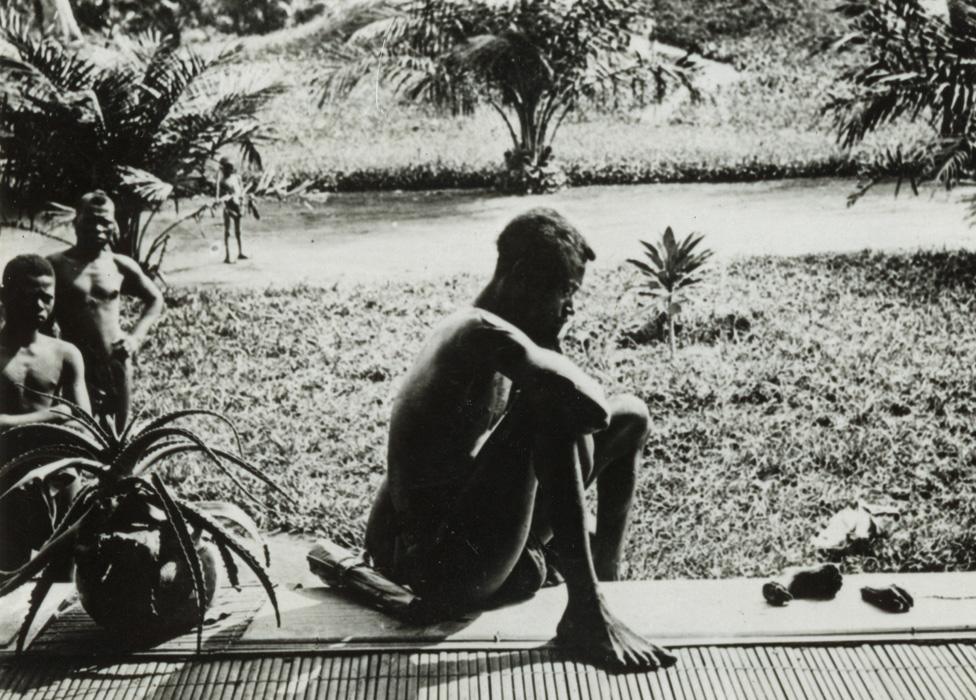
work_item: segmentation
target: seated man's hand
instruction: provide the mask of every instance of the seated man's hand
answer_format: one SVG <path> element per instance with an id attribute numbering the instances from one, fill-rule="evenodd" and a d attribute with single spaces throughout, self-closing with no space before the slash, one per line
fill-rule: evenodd
<path id="1" fill-rule="evenodd" d="M 551 420 L 574 433 L 590 433 L 605 429 L 609 425 L 610 413 L 604 394 L 599 384 L 563 355 L 544 349 L 537 349 L 530 357 L 532 368 L 521 385 L 525 395 L 535 407 L 537 417 Z"/>

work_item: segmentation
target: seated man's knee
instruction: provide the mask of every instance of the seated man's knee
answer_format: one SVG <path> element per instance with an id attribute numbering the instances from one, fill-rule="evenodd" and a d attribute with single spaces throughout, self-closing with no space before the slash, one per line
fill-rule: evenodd
<path id="1" fill-rule="evenodd" d="M 650 427 L 650 415 L 645 403 L 633 394 L 622 394 L 611 397 L 609 402 L 611 407 L 611 425 L 622 432 L 641 441 L 647 438 Z"/>

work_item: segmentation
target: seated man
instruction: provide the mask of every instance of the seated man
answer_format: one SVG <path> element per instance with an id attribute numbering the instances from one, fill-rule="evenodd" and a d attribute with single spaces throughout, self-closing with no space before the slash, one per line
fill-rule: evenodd
<path id="1" fill-rule="evenodd" d="M 80 352 L 69 343 L 43 335 L 38 331 L 47 321 L 54 304 L 55 285 L 54 272 L 49 262 L 38 255 L 21 255 L 10 261 L 3 271 L 1 295 L 5 319 L 0 334 L 0 465 L 12 458 L 11 445 L 3 443 L 2 433 L 12 427 L 33 423 L 66 421 L 67 408 L 56 412 L 54 395 L 59 395 L 88 411 L 90 407 L 84 380 L 84 368 Z M 0 501 L 0 570 L 9 571 L 28 561 L 32 550 L 40 547 L 52 532 L 52 524 L 70 503 L 76 490 L 76 477 L 69 476 L 54 483 L 30 482 Z M 18 454 L 31 447 L 22 444 L 15 450 Z M 0 482 L 0 494 L 12 484 Z"/>
<path id="2" fill-rule="evenodd" d="M 163 295 L 133 259 L 110 251 L 110 239 L 117 230 L 114 203 L 103 191 L 95 191 L 82 197 L 75 221 L 76 245 L 49 257 L 57 277 L 57 296 L 54 313 L 62 338 L 78 347 L 84 359 L 87 386 L 96 416 L 113 418 L 119 431 L 126 424 L 130 410 L 132 361 L 164 307 Z M 120 315 L 122 294 L 133 295 L 142 301 L 142 313 L 128 334 L 121 329 Z"/>
<path id="3" fill-rule="evenodd" d="M 374 502 L 367 529 L 367 552 L 376 567 L 397 582 L 411 586 L 426 603 L 447 614 L 480 608 L 505 600 L 532 595 L 547 578 L 543 544 L 550 540 L 568 589 L 568 604 L 558 628 L 558 640 L 592 661 L 623 670 L 656 669 L 674 664 L 675 658 L 630 630 L 608 611 L 596 580 L 616 580 L 635 489 L 635 473 L 648 429 L 648 410 L 632 395 L 605 399 L 598 385 L 559 353 L 559 332 L 573 309 L 573 297 L 582 282 L 585 263 L 596 256 L 576 229 L 555 211 L 537 208 L 513 219 L 499 236 L 496 272 L 473 306 L 451 316 L 436 329 L 405 378 L 393 409 L 388 446 L 388 474 Z M 595 482 L 598 496 L 597 524 L 592 551 L 586 525 L 583 489 Z"/>

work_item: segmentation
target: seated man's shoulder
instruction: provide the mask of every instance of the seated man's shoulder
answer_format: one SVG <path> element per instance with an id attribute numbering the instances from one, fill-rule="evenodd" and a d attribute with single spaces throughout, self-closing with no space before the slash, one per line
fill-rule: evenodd
<path id="1" fill-rule="evenodd" d="M 433 336 L 441 342 L 460 342 L 469 341 L 476 342 L 480 339 L 487 340 L 489 336 L 521 337 L 525 335 L 512 324 L 493 313 L 477 307 L 468 307 L 458 310 L 447 317 L 434 329 Z M 528 342 L 528 338 L 524 337 L 524 341 Z"/>

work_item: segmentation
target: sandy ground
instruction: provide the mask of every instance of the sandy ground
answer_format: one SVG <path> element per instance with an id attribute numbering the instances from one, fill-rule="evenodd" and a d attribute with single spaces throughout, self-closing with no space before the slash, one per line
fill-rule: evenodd
<path id="1" fill-rule="evenodd" d="M 918 197 L 903 193 L 895 199 L 892 188 L 878 188 L 853 207 L 846 207 L 846 198 L 856 183 L 837 180 L 797 180 L 742 184 L 657 185 L 579 188 L 544 197 L 506 197 L 483 192 L 383 193 L 334 195 L 318 202 L 262 203 L 262 219 L 244 221 L 244 247 L 251 260 L 223 265 L 222 223 L 217 216 L 183 224 L 177 231 L 163 269 L 170 285 L 218 285 L 256 287 L 302 283 L 325 285 L 340 281 L 430 278 L 462 272 L 489 275 L 494 261 L 494 238 L 511 217 L 533 206 L 557 208 L 581 229 L 598 253 L 597 265 L 615 267 L 627 258 L 641 254 L 637 239 L 656 240 L 669 224 L 680 237 L 694 230 L 706 234 L 706 244 L 721 257 L 761 254 L 790 255 L 839 251 L 974 247 L 976 232 L 968 226 L 961 192 L 929 191 Z M 5 228 L 0 233 L 0 265 L 17 253 L 31 251 L 49 253 L 65 244 L 17 229 Z M 153 226 L 158 230 L 175 216 L 170 211 Z M 69 229 L 53 231 L 67 240 L 74 236 Z"/>

